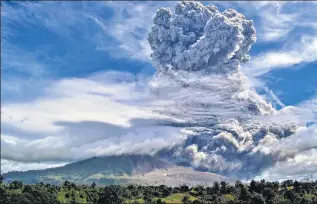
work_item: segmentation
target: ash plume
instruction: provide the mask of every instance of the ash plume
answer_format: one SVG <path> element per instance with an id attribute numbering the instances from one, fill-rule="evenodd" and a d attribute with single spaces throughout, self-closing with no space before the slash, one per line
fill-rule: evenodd
<path id="1" fill-rule="evenodd" d="M 300 124 L 293 121 L 272 120 L 277 116 L 289 111 L 288 107 L 281 111 L 276 110 L 250 87 L 247 78 L 240 72 L 240 66 L 251 58 L 248 53 L 256 39 L 256 32 L 251 20 L 247 20 L 245 16 L 232 9 L 220 12 L 217 7 L 209 5 L 205 6 L 198 2 L 191 2 L 183 1 L 176 4 L 174 10 L 167 8 L 160 8 L 156 13 L 153 19 L 153 25 L 148 35 L 148 41 L 152 50 L 151 57 L 158 71 L 151 82 L 150 86 L 157 100 L 153 105 L 155 110 L 166 115 L 172 116 L 184 122 L 171 124 L 173 126 L 182 127 L 192 133 L 184 143 L 168 150 L 161 151 L 160 155 L 180 163 L 191 165 L 195 168 L 242 178 L 251 178 L 279 162 L 286 162 L 297 154 L 311 150 L 314 146 L 299 148 L 295 147 L 285 150 L 284 139 L 291 136 L 296 140 L 305 131 L 312 132 L 314 138 L 317 134 L 304 126 L 300 134 L 296 135 Z"/>
<path id="2" fill-rule="evenodd" d="M 221 13 L 215 6 L 204 6 L 198 2 L 184 2 L 176 3 L 174 14 L 169 8 L 162 8 L 157 11 L 153 19 L 153 26 L 148 36 L 148 40 L 152 50 L 151 58 L 157 64 L 159 69 L 163 69 L 170 65 L 175 69 L 192 71 L 197 70 L 211 70 L 222 64 L 229 63 L 236 63 L 237 60 L 241 62 L 249 60 L 248 52 L 252 45 L 256 40 L 254 27 L 252 21 L 246 19 L 243 15 L 232 9 L 229 9 Z M 227 68 L 231 68 L 229 65 Z M 226 71 L 223 69 L 220 71 Z"/>

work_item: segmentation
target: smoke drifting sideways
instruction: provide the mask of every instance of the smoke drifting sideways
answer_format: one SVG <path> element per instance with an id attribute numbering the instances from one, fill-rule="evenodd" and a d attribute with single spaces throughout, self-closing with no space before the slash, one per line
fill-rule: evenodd
<path id="1" fill-rule="evenodd" d="M 258 175 L 264 170 L 280 162 L 284 162 L 305 151 L 309 151 L 312 147 L 296 149 L 296 151 L 284 151 L 286 145 L 279 145 L 280 149 L 273 150 L 273 147 L 282 142 L 284 138 L 291 136 L 296 140 L 296 133 L 303 121 L 283 120 L 273 120 L 273 118 L 283 118 L 283 114 L 288 113 L 296 108 L 286 108 L 280 112 L 249 87 L 248 80 L 240 70 L 240 66 L 251 58 L 248 53 L 256 39 L 256 32 L 251 20 L 247 20 L 245 16 L 232 9 L 221 12 L 214 6 L 205 6 L 199 2 L 191 2 L 184 1 L 176 3 L 174 11 L 168 8 L 160 8 L 156 13 L 153 19 L 153 24 L 148 36 L 148 41 L 152 50 L 151 57 L 158 71 L 150 83 L 151 90 L 157 100 L 151 104 L 157 112 L 177 118 L 180 123 L 169 123 L 170 126 L 181 127 L 192 133 L 182 145 L 160 151 L 161 156 L 186 165 L 190 165 L 197 169 L 228 175 L 239 178 L 252 178 Z"/>

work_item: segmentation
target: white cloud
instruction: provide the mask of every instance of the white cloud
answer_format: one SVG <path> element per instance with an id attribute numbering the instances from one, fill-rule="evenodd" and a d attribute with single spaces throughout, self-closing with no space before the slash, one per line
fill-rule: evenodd
<path id="1" fill-rule="evenodd" d="M 99 74 L 106 80 L 100 82 L 100 76 L 96 75 L 86 79 L 70 79 L 57 81 L 47 88 L 47 94 L 35 100 L 28 102 L 7 104 L 2 106 L 1 155 L 3 159 L 27 162 L 50 161 L 63 161 L 83 159 L 98 155 L 108 155 L 130 153 L 151 154 L 160 149 L 172 146 L 186 139 L 187 134 L 180 131 L 180 128 L 160 125 L 161 121 L 173 121 L 167 117 L 151 111 L 145 104 L 147 97 L 146 92 L 140 92 L 138 86 L 142 87 L 142 83 L 137 82 L 133 75 L 113 72 Z M 121 78 L 121 82 L 116 81 Z"/>
<path id="2" fill-rule="evenodd" d="M 301 39 L 290 46 L 288 46 L 279 51 L 271 51 L 265 52 L 254 57 L 247 64 L 242 67 L 242 71 L 249 77 L 254 77 L 262 75 L 274 69 L 281 68 L 289 68 L 290 66 L 302 63 L 311 62 L 317 60 L 317 37 L 302 37 Z"/>
<path id="3" fill-rule="evenodd" d="M 25 163 L 13 161 L 9 160 L 1 159 L 1 173 L 6 173 L 12 171 L 20 171 L 35 170 L 44 169 L 62 166 L 68 163 L 61 163 L 43 162 Z"/>

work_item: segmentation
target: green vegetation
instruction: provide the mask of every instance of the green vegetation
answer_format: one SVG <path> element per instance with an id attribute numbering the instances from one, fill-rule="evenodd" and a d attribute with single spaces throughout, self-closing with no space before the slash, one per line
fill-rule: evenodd
<path id="1" fill-rule="evenodd" d="M 2 175 L 0 178 L 0 204 L 45 204 L 70 203 L 123 204 L 121 203 L 132 204 L 142 203 L 149 204 L 167 203 L 174 204 L 263 204 L 317 204 L 317 182 L 301 182 L 289 180 L 279 183 L 280 182 L 251 181 L 249 185 L 245 185 L 238 181 L 233 185 L 223 182 L 220 183 L 216 182 L 211 186 L 198 186 L 190 187 L 186 186 L 174 187 L 174 188 L 163 185 L 157 186 L 120 185 L 98 186 L 94 183 L 90 185 L 79 185 L 65 180 L 61 185 L 44 184 L 43 182 L 35 184 L 25 184 L 20 181 L 15 181 L 4 183 Z M 96 173 L 96 177 L 101 176 Z"/>
<path id="2" fill-rule="evenodd" d="M 186 196 L 187 197 L 189 198 L 186 200 L 192 201 L 197 200 L 197 198 L 189 194 L 181 193 L 175 193 L 167 197 L 162 199 L 163 202 L 164 200 L 164 202 L 173 204 L 176 203 L 182 203 L 182 202 Z"/>

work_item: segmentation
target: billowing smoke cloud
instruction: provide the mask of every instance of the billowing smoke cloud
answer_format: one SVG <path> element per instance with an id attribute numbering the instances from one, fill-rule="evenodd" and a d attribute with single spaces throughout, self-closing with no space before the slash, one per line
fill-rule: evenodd
<path id="1" fill-rule="evenodd" d="M 285 151 L 288 147 L 279 143 L 286 143 L 282 139 L 294 134 L 302 123 L 293 118 L 284 121 L 280 119 L 290 112 L 298 111 L 288 107 L 280 111 L 275 109 L 253 90 L 248 86 L 248 80 L 239 70 L 243 62 L 250 60 L 248 53 L 252 44 L 256 41 L 255 30 L 251 21 L 246 19 L 243 15 L 232 9 L 221 12 L 214 6 L 205 6 L 198 2 L 188 2 L 184 1 L 176 4 L 173 12 L 168 8 L 162 8 L 157 11 L 153 19 L 153 25 L 147 37 L 152 50 L 151 56 L 157 68 L 157 73 L 152 82 L 151 86 L 160 104 L 156 111 L 184 120 L 186 122 L 172 125 L 182 127 L 193 132 L 183 145 L 179 145 L 167 151 L 161 151 L 161 155 L 177 162 L 186 163 L 196 168 L 243 178 L 253 177 L 263 170 L 279 162 L 284 162 L 303 152 L 308 151 L 316 147 L 303 142 L 301 148 L 295 148 L 291 151 Z M 311 136 L 316 137 L 316 132 L 311 130 Z M 278 146 L 279 150 L 273 151 L 273 146 Z"/>
<path id="2" fill-rule="evenodd" d="M 154 25 L 149 33 L 148 40 L 153 51 L 151 58 L 157 63 L 159 68 L 163 69 L 169 65 L 176 69 L 185 70 L 200 70 L 217 69 L 217 66 L 226 63 L 238 63 L 235 61 L 245 61 L 249 60 L 248 52 L 251 46 L 256 41 L 255 33 L 255 29 L 252 24 L 252 21 L 246 19 L 243 15 L 232 9 L 229 9 L 221 13 L 215 6 L 204 6 L 198 2 L 184 2 L 176 3 L 174 14 L 169 8 L 162 8 L 157 11 L 153 21 Z M 218 71 L 231 71 L 222 69 Z M 226 66 L 227 68 L 231 68 L 231 66 Z"/>

